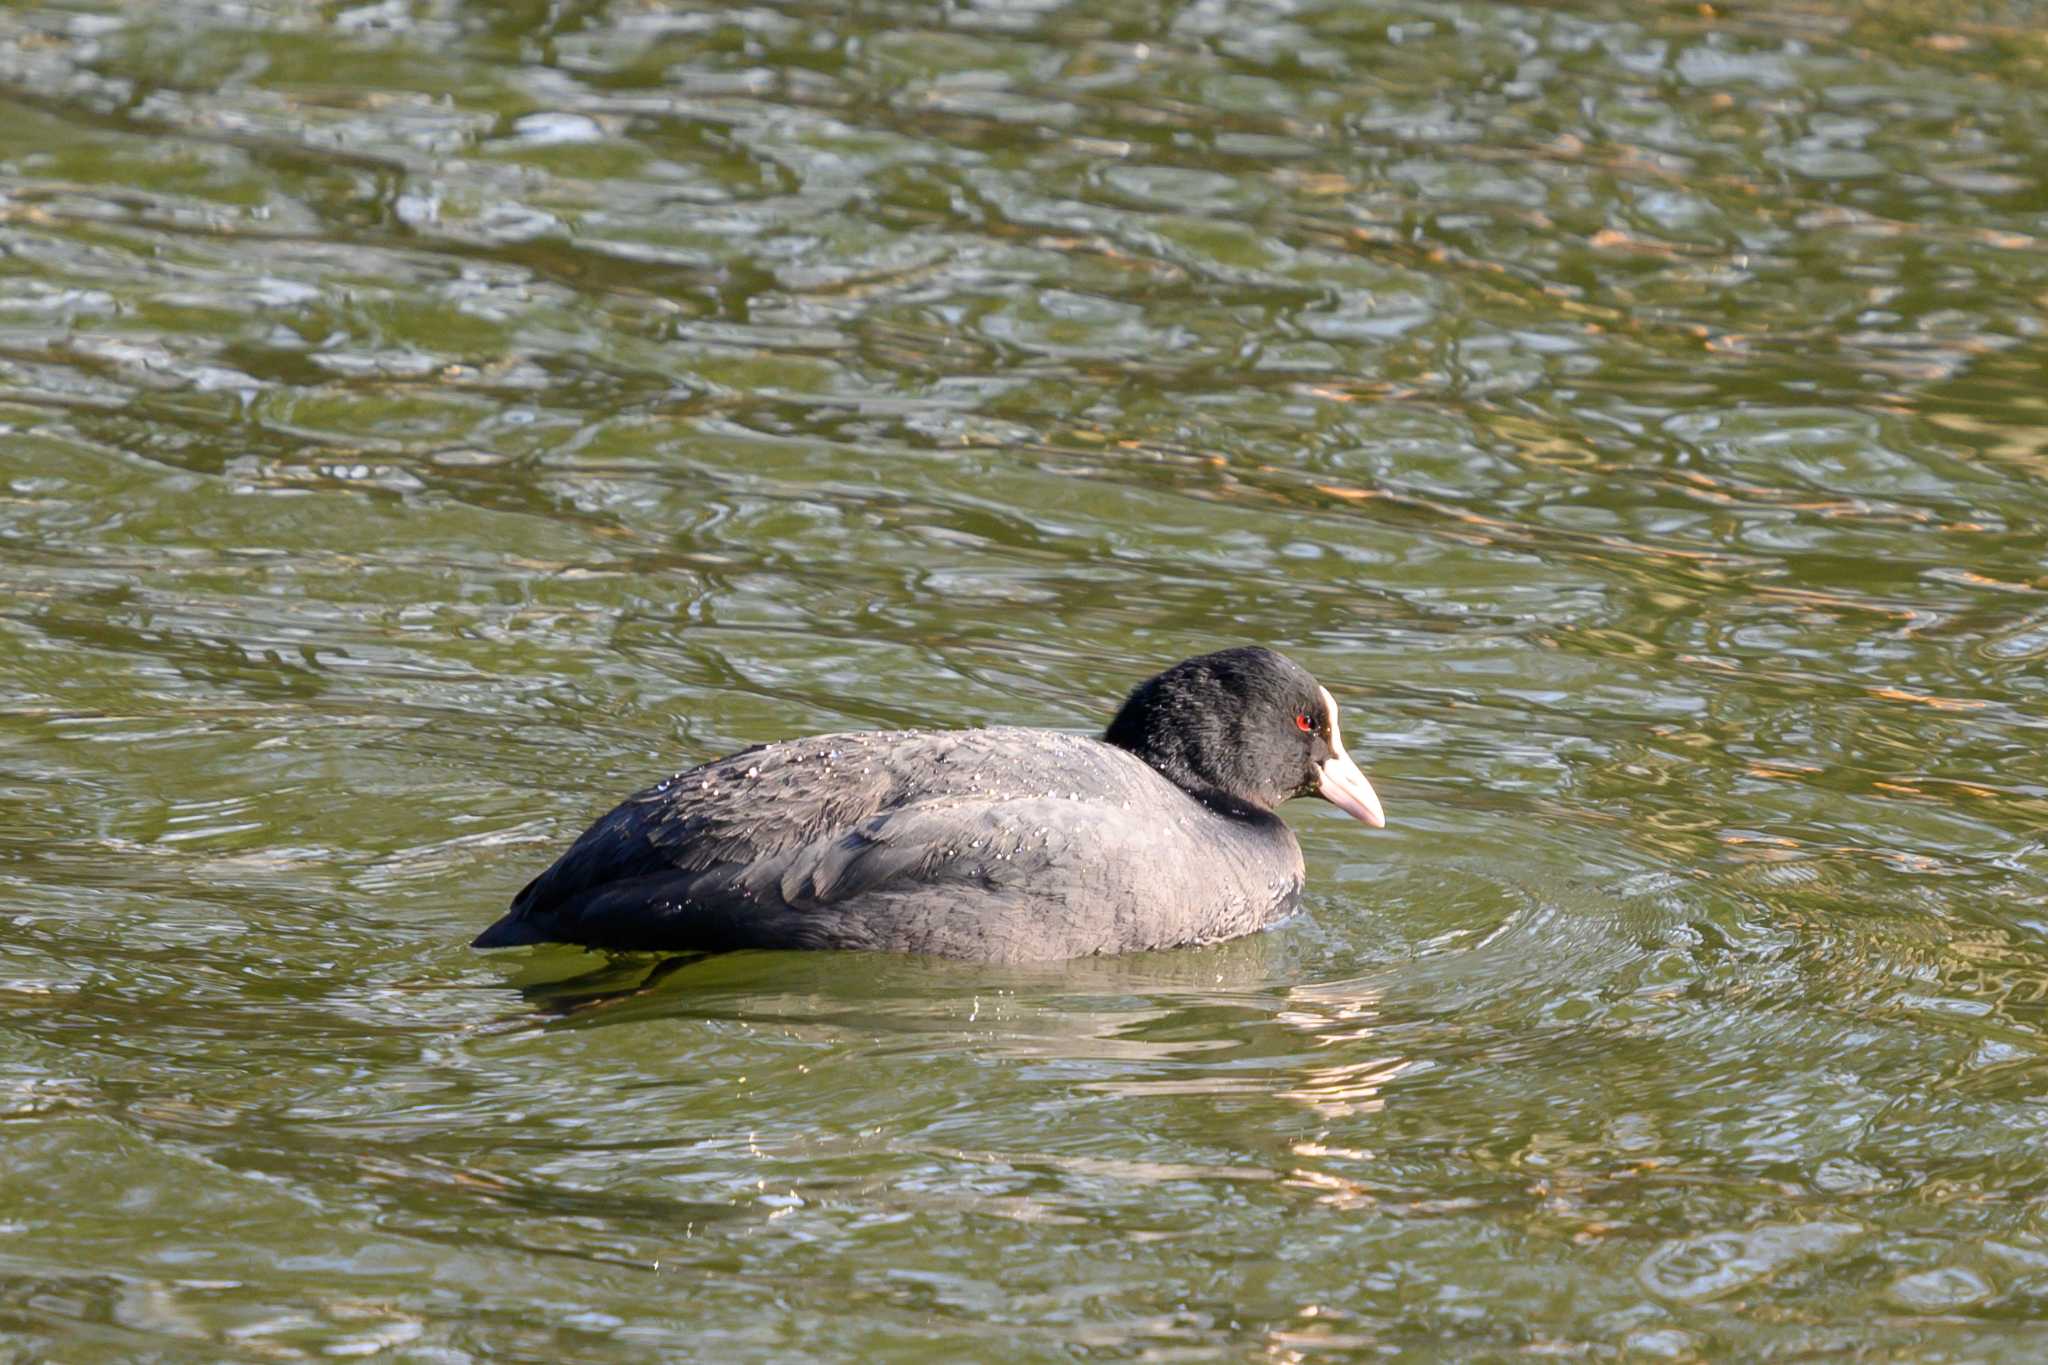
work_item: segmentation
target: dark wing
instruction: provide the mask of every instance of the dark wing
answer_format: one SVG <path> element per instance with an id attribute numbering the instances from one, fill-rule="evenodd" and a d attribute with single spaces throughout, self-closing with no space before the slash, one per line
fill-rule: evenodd
<path id="1" fill-rule="evenodd" d="M 592 825 L 560 859 L 519 893 L 507 915 L 474 940 L 478 948 L 560 941 L 610 948 L 720 950 L 753 946 L 876 947 L 919 952 L 937 914 L 1008 907 L 1057 930 L 1075 888 L 1072 879 L 1038 877 L 1050 866 L 1127 866 L 1119 851 L 1074 858 L 1075 842 L 1103 841 L 1109 821 L 1099 803 L 1043 795 L 1108 763 L 1111 791 L 1156 780 L 1140 764 L 1090 741 L 1031 730 L 828 736 L 759 747 L 675 776 L 629 798 Z"/>
<path id="2" fill-rule="evenodd" d="M 1175 832 L 1114 820 L 1098 802 L 1043 797 L 1026 800 L 933 799 L 878 813 L 851 829 L 743 862 L 717 862 L 697 870 L 674 869 L 605 883 L 527 920 L 544 938 L 609 948 L 718 951 L 749 947 L 871 949 L 1017 961 L 1067 958 L 1099 952 L 1201 941 L 1243 932 L 1243 917 L 1270 918 L 1271 898 L 1238 897 L 1191 868 Z M 1149 929 L 1123 921 L 1158 902 L 1209 908 Z"/>
<path id="3" fill-rule="evenodd" d="M 589 910 L 601 920 L 615 919 L 622 908 L 655 900 L 660 887 L 685 884 L 694 876 L 722 866 L 744 865 L 874 814 L 891 796 L 892 775 L 877 763 L 840 762 L 854 748 L 871 748 L 879 736 L 860 735 L 757 746 L 670 777 L 627 798 L 591 825 L 553 864 L 519 891 L 506 915 L 474 940 L 475 947 L 499 947 L 550 941 L 591 942 L 593 946 L 628 946 L 578 938 L 573 930 Z"/>

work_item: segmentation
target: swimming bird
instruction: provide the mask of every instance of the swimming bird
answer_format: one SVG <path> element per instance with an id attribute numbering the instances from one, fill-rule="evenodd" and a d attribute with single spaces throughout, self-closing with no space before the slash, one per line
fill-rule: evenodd
<path id="1" fill-rule="evenodd" d="M 613 950 L 718 951 L 748 948 L 867 949 L 1005 962 L 1052 960 L 1214 942 L 1270 927 L 1297 908 L 1306 870 L 1297 840 L 1275 808 L 1295 796 L 1317 795 L 1371 827 L 1385 825 L 1377 793 L 1343 746 L 1335 700 L 1301 665 L 1267 648 L 1239 647 L 1188 659 L 1137 685 L 1100 738 L 1018 727 L 831 734 L 759 745 L 671 776 L 619 803 L 518 894 L 507 913 L 473 941 L 481 949 L 555 941 Z"/>

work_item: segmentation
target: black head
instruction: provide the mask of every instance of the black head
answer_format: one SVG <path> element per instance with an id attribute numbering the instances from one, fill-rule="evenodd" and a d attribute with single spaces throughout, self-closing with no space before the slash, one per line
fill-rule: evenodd
<path id="1" fill-rule="evenodd" d="M 1259 647 L 1240 647 L 1189 659 L 1136 686 L 1104 735 L 1105 741 L 1135 754 L 1191 794 L 1220 807 L 1247 806 L 1268 812 L 1292 797 L 1317 793 L 1375 828 L 1385 823 L 1377 798 L 1364 776 L 1343 749 L 1334 699 L 1304 668 L 1279 653 Z"/>

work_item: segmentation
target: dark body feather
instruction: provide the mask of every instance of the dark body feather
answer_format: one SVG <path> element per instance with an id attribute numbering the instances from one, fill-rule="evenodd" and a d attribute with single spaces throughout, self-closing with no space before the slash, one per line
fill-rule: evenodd
<path id="1" fill-rule="evenodd" d="M 474 942 L 481 948 L 560 940 L 609 949 L 718 951 L 753 947 L 875 949 L 1001 961 L 1050 960 L 1215 941 L 1250 932 L 1286 917 L 1297 905 L 1305 870 L 1294 834 L 1272 811 L 1219 796 L 1197 798 L 1137 756 L 1100 740 L 1029 728 L 878 732 L 821 736 L 762 745 L 679 774 L 630 797 L 595 823 Z"/>

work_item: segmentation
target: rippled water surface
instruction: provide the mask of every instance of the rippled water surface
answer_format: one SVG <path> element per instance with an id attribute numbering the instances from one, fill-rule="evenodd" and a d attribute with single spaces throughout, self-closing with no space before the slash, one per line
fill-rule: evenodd
<path id="1" fill-rule="evenodd" d="M 212 3 L 0 5 L 0 1337 L 21 1359 L 630 1359 L 2039 1358 L 2048 1299 L 2048 692 L 2047 39 L 2032 8 L 1941 4 L 1071 4 Z M 1313 802 L 1289 808 L 1311 866 L 1306 916 L 1226 946 L 1030 970 L 851 956 L 752 953 L 689 963 L 465 947 L 521 883 L 614 797 L 679 765 L 788 733 L 893 724 L 1098 726 L 1131 682 L 1184 655 L 1249 639 L 1292 651 L 1332 686 L 1393 823 L 1376 834 Z"/>

